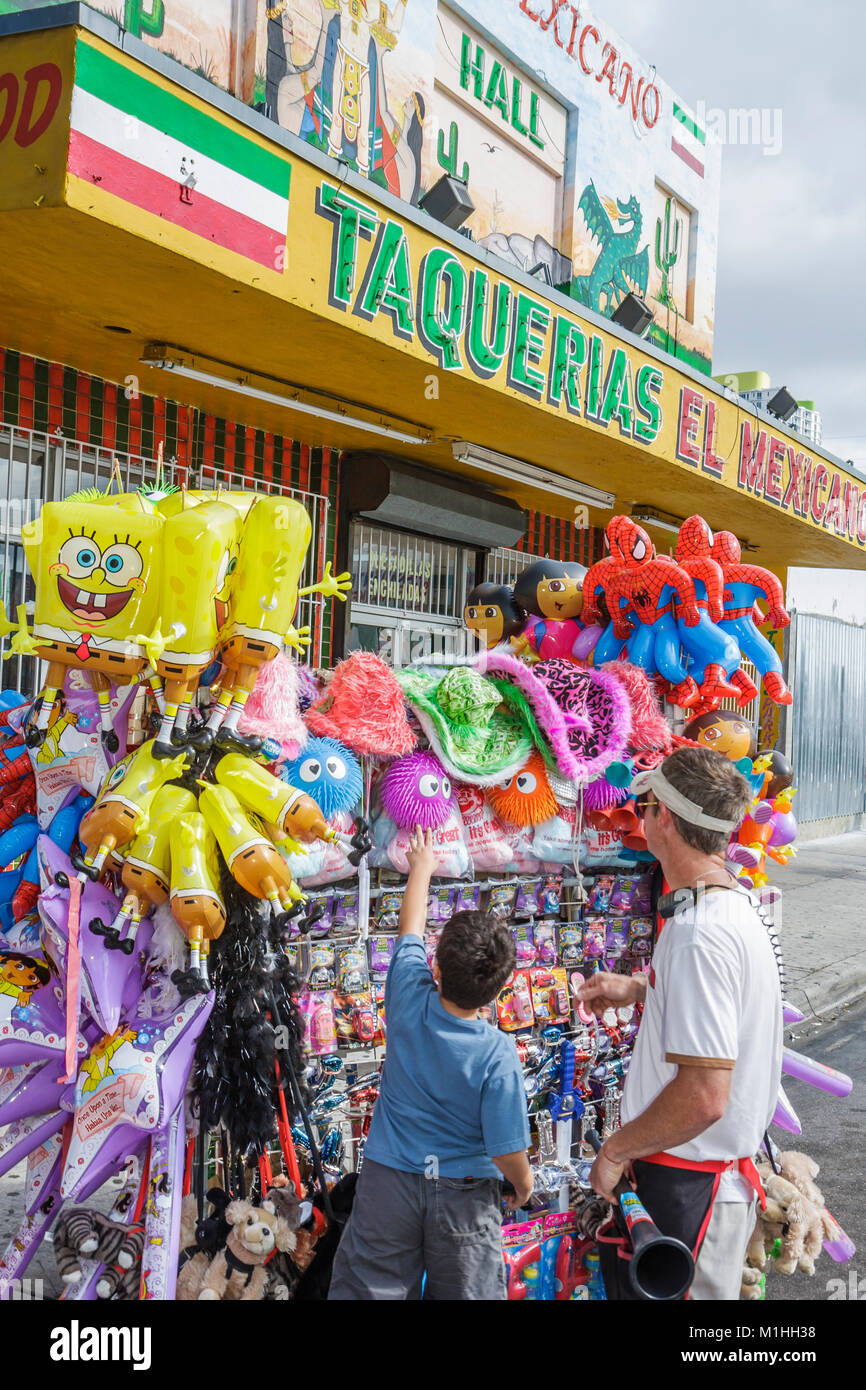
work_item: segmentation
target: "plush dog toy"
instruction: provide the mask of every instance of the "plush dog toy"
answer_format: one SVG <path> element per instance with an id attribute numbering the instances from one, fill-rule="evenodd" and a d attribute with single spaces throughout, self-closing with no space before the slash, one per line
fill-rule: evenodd
<path id="1" fill-rule="evenodd" d="M 78 1283 L 82 1277 L 81 1257 L 105 1265 L 96 1287 L 97 1297 L 101 1299 L 137 1300 L 139 1295 L 141 1257 L 144 1243 L 144 1226 L 139 1224 L 131 1226 L 111 1220 L 100 1212 L 86 1208 L 76 1208 L 63 1216 L 56 1226 L 54 1249 L 58 1272 L 64 1284 Z"/>
<path id="2" fill-rule="evenodd" d="M 288 1221 L 277 1213 L 276 1205 L 269 1194 L 260 1207 L 254 1207 L 247 1201 L 234 1201 L 228 1207 L 225 1215 L 230 1228 L 226 1247 L 214 1257 L 206 1271 L 198 1297 L 198 1301 L 223 1300 L 258 1301 L 264 1296 L 268 1281 L 265 1263 L 275 1251 L 290 1251 L 295 1248 L 296 1236 Z"/>
<path id="3" fill-rule="evenodd" d="M 776 1175 L 767 1163 L 757 1166 L 767 1194 L 767 1208 L 760 1213 L 747 1253 L 747 1264 L 762 1271 L 766 1266 L 768 1252 L 774 1252 L 774 1270 L 781 1274 L 791 1274 L 797 1269 L 811 1277 L 815 1271 L 815 1262 L 821 1251 L 824 1237 L 830 1230 L 825 1217 L 823 1196 L 811 1180 L 818 1167 L 804 1155 L 788 1153 L 786 1165 L 780 1164 L 783 1169 L 796 1174 L 817 1200 L 813 1200 L 785 1176 Z"/>

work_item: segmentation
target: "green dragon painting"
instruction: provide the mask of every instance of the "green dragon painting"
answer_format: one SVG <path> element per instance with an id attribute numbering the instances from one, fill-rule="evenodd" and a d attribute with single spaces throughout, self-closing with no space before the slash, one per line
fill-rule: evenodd
<path id="1" fill-rule="evenodd" d="M 633 195 L 628 202 L 601 200 L 593 181 L 582 192 L 579 204 L 590 233 L 600 244 L 600 252 L 590 273 L 573 278 L 571 295 L 585 306 L 610 316 L 629 292 L 646 296 L 649 274 L 649 250 L 647 245 L 638 253 L 643 220 L 639 202 Z M 614 222 L 625 224 L 619 229 L 615 228 Z"/>

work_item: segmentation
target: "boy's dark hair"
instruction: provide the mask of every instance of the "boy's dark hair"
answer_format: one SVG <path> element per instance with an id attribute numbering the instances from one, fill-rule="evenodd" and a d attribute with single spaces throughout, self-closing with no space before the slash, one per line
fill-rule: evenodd
<path id="1" fill-rule="evenodd" d="M 461 1008 L 477 1008 L 492 1001 L 516 965 L 516 948 L 511 932 L 505 923 L 492 915 L 472 910 L 456 913 L 444 927 L 438 945 L 436 958 L 439 965 L 441 996 Z"/>

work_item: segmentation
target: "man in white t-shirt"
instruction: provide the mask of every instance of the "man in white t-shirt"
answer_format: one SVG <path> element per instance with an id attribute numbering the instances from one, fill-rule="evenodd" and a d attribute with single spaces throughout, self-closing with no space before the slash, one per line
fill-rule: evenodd
<path id="1" fill-rule="evenodd" d="M 623 1094 L 622 1127 L 603 1144 L 590 1176 L 594 1190 L 609 1198 L 626 1169 L 631 1165 L 635 1188 L 662 1233 L 682 1239 L 697 1259 L 690 1299 L 737 1299 L 760 1183 L 752 1161 L 776 1107 L 781 1068 L 782 1006 L 776 958 L 756 900 L 725 869 L 725 850 L 751 799 L 750 786 L 729 760 L 710 750 L 683 747 L 656 769 L 637 776 L 631 790 L 643 807 L 648 848 L 660 862 L 669 892 L 658 903 L 663 923 L 650 974 L 627 977 L 601 973 L 591 978 L 579 993 L 596 1011 L 642 1001 L 644 1010 Z M 609 1298 L 632 1298 L 622 1244 L 601 1237 L 602 1266 Z"/>

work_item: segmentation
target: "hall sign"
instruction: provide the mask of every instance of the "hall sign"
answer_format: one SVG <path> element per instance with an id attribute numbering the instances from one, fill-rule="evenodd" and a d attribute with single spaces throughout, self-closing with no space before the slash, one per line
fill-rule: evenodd
<path id="1" fill-rule="evenodd" d="M 544 408 L 575 417 L 670 458 L 866 549 L 866 490 L 821 458 L 817 461 L 789 439 L 778 436 L 711 389 L 683 383 L 681 373 L 622 345 L 619 341 L 439 242 L 421 253 L 417 232 L 327 179 L 317 186 L 315 210 L 332 227 L 327 296 L 331 308 L 368 325 L 382 324 L 395 342 L 403 342 L 441 371 L 501 384 Z"/>

